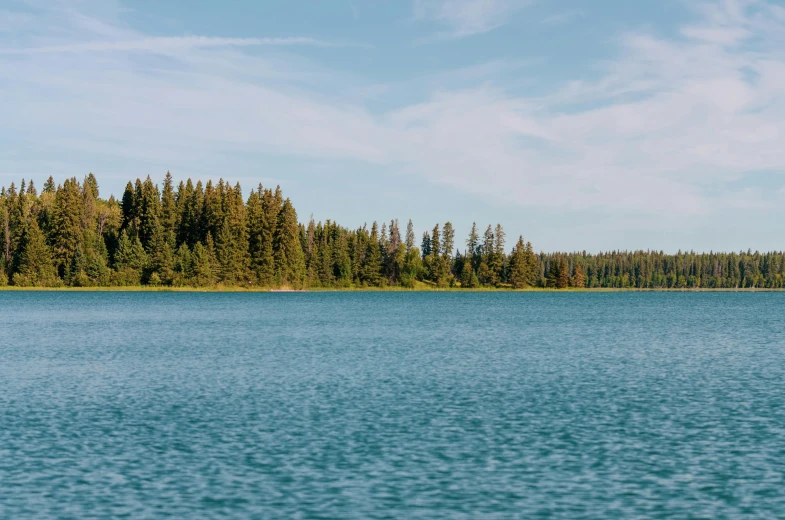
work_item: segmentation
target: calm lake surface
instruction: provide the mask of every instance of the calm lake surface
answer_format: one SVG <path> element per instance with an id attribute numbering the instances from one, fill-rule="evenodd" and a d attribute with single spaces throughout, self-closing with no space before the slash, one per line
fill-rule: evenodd
<path id="1" fill-rule="evenodd" d="M 784 518 L 785 512 L 785 293 L 286 293 L 268 294 L 0 292 L 0 518 L 10 518 L 511 518 Z"/>

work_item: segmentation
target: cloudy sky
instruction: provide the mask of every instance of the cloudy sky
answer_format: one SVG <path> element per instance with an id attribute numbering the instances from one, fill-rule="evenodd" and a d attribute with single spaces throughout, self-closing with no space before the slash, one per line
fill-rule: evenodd
<path id="1" fill-rule="evenodd" d="M 500 222 L 511 236 L 522 234 L 542 250 L 665 249 L 726 250 L 785 249 L 785 4 L 772 0 L 661 0 L 654 2 L 619 0 L 352 0 L 310 1 L 6 0 L 0 4 L 0 184 L 96 173 L 104 195 L 121 192 L 127 178 L 148 175 L 159 181 L 169 169 L 176 178 L 226 178 L 250 186 L 280 184 L 304 218 L 335 219 L 351 228 L 373 220 L 412 219 L 420 230 L 451 219 L 462 236 L 474 220 L 483 225 Z"/>

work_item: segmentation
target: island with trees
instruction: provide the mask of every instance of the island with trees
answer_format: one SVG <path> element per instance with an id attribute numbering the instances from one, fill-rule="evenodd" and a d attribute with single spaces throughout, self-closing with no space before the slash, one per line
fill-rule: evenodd
<path id="1" fill-rule="evenodd" d="M 284 288 L 299 289 L 313 288 L 512 289 L 542 288 L 549 289 L 781 289 L 785 278 L 785 252 L 679 252 L 671 255 L 660 251 L 615 251 L 593 254 L 582 252 L 535 252 L 531 243 L 519 237 L 508 251 L 503 226 L 472 227 L 465 241 L 458 241 L 452 223 L 437 224 L 417 239 L 411 220 L 403 228 L 397 220 L 350 229 L 332 221 L 300 223 L 292 202 L 277 188 L 257 187 L 244 197 L 241 187 L 221 180 L 195 183 L 190 179 L 176 183 L 168 172 L 161 187 L 148 178 L 128 183 L 121 199 L 100 197 L 97 179 L 91 173 L 81 182 L 72 177 L 57 185 L 50 176 L 39 191 L 32 180 L 0 190 L 0 286 L 31 287 L 138 287 L 270 289 Z"/>

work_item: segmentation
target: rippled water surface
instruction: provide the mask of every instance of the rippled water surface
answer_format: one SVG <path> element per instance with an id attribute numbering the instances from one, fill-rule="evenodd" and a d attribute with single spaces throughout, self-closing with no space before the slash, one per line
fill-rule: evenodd
<path id="1" fill-rule="evenodd" d="M 0 292 L 0 518 L 538 518 L 785 518 L 785 294 L 711 293 L 631 293 L 563 294 L 511 293 L 369 293 L 225 294 Z"/>

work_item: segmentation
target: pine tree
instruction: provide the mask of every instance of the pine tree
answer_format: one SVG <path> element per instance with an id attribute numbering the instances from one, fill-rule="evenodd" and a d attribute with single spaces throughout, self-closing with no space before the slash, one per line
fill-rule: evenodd
<path id="1" fill-rule="evenodd" d="M 444 281 L 445 274 L 443 270 L 441 236 L 440 226 L 436 224 L 431 233 L 430 246 L 430 253 L 425 259 L 425 264 L 430 274 L 430 280 L 438 285 Z"/>
<path id="2" fill-rule="evenodd" d="M 126 230 L 133 226 L 133 229 L 136 229 L 136 200 L 133 184 L 129 181 L 126 185 L 121 202 L 122 218 L 121 230 Z"/>
<path id="3" fill-rule="evenodd" d="M 556 288 L 560 277 L 560 258 L 554 258 L 550 260 L 548 269 L 547 278 L 547 286 L 550 287 Z"/>
<path id="4" fill-rule="evenodd" d="M 269 287 L 275 285 L 276 269 L 276 264 L 274 248 L 275 237 L 281 205 L 279 202 L 281 190 L 277 189 L 275 194 L 268 189 L 261 193 L 261 207 L 260 226 L 257 230 L 257 245 L 253 251 L 253 261 L 258 280 L 261 285 Z"/>
<path id="5" fill-rule="evenodd" d="M 18 286 L 45 287 L 55 286 L 60 284 L 55 267 L 52 252 L 35 219 L 31 219 L 25 227 L 19 247 L 12 280 L 13 284 Z"/>
<path id="6" fill-rule="evenodd" d="M 493 237 L 493 250 L 491 254 L 491 260 L 489 263 L 489 268 L 491 272 L 492 280 L 493 285 L 497 286 L 501 284 L 505 281 L 505 255 L 504 251 L 505 243 L 505 234 L 500 224 L 497 224 Z"/>
<path id="7" fill-rule="evenodd" d="M 407 253 L 413 248 L 415 247 L 415 235 L 414 230 L 413 223 L 410 218 L 407 225 L 406 238 L 406 249 Z"/>
<path id="8" fill-rule="evenodd" d="M 442 236 L 442 276 L 443 274 L 445 284 L 453 285 L 454 281 L 454 277 L 452 271 L 453 254 L 455 233 L 452 225 L 449 221 L 444 224 Z"/>
<path id="9" fill-rule="evenodd" d="M 393 219 L 390 224 L 389 237 L 387 246 L 386 263 L 387 261 L 386 271 L 389 285 L 397 285 L 400 280 L 401 273 L 403 269 L 405 262 L 407 246 L 402 242 L 399 228 L 398 219 Z"/>
<path id="10" fill-rule="evenodd" d="M 461 274 L 461 287 L 468 288 L 474 288 L 479 286 L 479 280 L 472 266 L 472 262 L 467 259 L 463 262 L 463 266 Z"/>
<path id="11" fill-rule="evenodd" d="M 299 227 L 296 212 L 288 197 L 283 203 L 277 221 L 274 239 L 275 277 L 280 286 L 291 286 L 297 288 L 303 286 L 305 275 L 305 266 L 302 248 L 299 238 Z"/>
<path id="12" fill-rule="evenodd" d="M 206 248 L 201 242 L 197 242 L 194 247 L 190 267 L 189 280 L 192 285 L 198 287 L 208 287 L 213 286 L 216 282 L 216 278 L 217 262 L 212 247 L 212 238 L 208 233 L 208 238 L 210 242 Z"/>
<path id="13" fill-rule="evenodd" d="M 534 274 L 532 271 L 532 266 L 527 254 L 527 247 L 521 235 L 510 256 L 510 282 L 515 289 L 523 288 L 533 284 Z"/>
<path id="14" fill-rule="evenodd" d="M 479 239 L 476 223 L 473 221 L 469 236 L 466 242 L 467 248 L 466 254 L 470 259 L 473 269 L 476 270 L 479 266 L 482 250 Z"/>
<path id="15" fill-rule="evenodd" d="M 173 180 L 171 173 L 167 171 L 164 181 L 164 185 L 161 200 L 161 214 L 159 219 L 164 238 L 171 248 L 175 248 L 176 239 L 177 219 L 178 215 L 176 198 L 174 193 Z"/>
<path id="16" fill-rule="evenodd" d="M 371 231 L 366 248 L 366 253 L 363 259 L 361 281 L 371 286 L 379 286 L 381 279 L 382 258 L 377 225 L 375 221 L 372 225 Z"/>
<path id="17" fill-rule="evenodd" d="M 60 273 L 64 274 L 70 265 L 75 251 L 81 245 L 83 234 L 83 197 L 77 181 L 73 178 L 66 180 L 61 188 L 57 190 L 55 197 L 53 220 L 53 235 L 50 239 L 54 246 L 56 263 Z"/>
<path id="18" fill-rule="evenodd" d="M 557 288 L 562 289 L 566 289 L 569 285 L 569 272 L 568 265 L 565 259 L 561 258 L 559 262 L 559 266 L 557 278 L 556 283 Z"/>
<path id="19" fill-rule="evenodd" d="M 574 271 L 572 285 L 575 287 L 581 288 L 585 287 L 585 279 L 581 265 L 576 263 L 574 267 Z"/>

